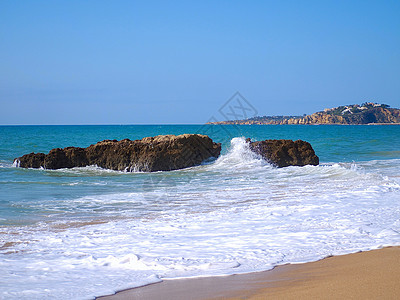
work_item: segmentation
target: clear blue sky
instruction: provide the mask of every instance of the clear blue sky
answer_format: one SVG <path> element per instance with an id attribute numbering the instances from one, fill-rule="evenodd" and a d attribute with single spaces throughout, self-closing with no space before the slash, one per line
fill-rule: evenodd
<path id="1" fill-rule="evenodd" d="M 1 0 L 0 6 L 0 124 L 129 124 L 204 123 L 215 113 L 238 90 L 258 111 L 259 115 L 271 115 L 312 113 L 327 107 L 370 101 L 386 103 L 394 107 L 400 107 L 400 1 L 123 1 L 43 1 Z"/>

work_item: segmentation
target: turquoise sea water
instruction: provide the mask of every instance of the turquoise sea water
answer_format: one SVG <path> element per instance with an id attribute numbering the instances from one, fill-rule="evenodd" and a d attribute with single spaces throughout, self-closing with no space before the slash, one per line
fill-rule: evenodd
<path id="1" fill-rule="evenodd" d="M 292 126 L 138 125 L 122 126 L 0 126 L 0 299 L 30 299 L 57 298 L 84 299 L 113 292 L 122 288 L 138 286 L 168 278 L 241 273 L 268 269 L 278 264 L 312 261 L 334 254 L 340 254 L 400 244 L 400 126 Z M 222 143 L 222 155 L 217 160 L 200 166 L 178 171 L 149 173 L 125 173 L 100 169 L 95 166 L 57 170 L 22 169 L 13 166 L 13 159 L 29 152 L 48 152 L 51 148 L 73 146 L 85 147 L 104 139 L 135 139 L 162 134 L 177 134 L 198 133 L 209 135 L 214 141 Z M 321 166 L 293 167 L 276 169 L 249 151 L 244 141 L 248 136 L 253 140 L 276 139 L 302 139 L 311 143 L 320 159 Z"/>

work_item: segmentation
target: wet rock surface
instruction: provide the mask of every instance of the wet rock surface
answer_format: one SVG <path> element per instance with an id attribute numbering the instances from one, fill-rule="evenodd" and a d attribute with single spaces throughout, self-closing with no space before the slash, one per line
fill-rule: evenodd
<path id="1" fill-rule="evenodd" d="M 294 166 L 317 165 L 319 164 L 319 159 L 312 147 L 310 143 L 300 140 L 295 141 L 289 140 L 268 140 L 253 142 L 249 139 L 247 139 L 251 150 L 260 155 L 266 160 L 275 166 L 280 167 Z"/>
<path id="2" fill-rule="evenodd" d="M 221 150 L 221 144 L 213 142 L 208 136 L 196 134 L 184 134 L 179 136 L 171 135 L 162 135 L 154 137 L 147 137 L 140 140 L 133 140 L 125 139 L 120 141 L 114 140 L 105 140 L 97 143 L 86 148 L 74 147 L 59 148 L 53 149 L 47 154 L 41 153 L 31 153 L 15 159 L 16 164 L 20 167 L 27 168 L 37 168 L 54 169 L 78 167 L 82 167 L 90 165 L 96 165 L 103 168 L 122 171 L 142 171 L 146 172 L 175 170 L 198 165 L 204 161 L 211 158 L 217 158 Z"/>

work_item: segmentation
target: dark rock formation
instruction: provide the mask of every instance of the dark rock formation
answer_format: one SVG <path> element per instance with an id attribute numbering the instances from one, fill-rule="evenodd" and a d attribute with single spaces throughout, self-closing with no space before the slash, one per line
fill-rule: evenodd
<path id="1" fill-rule="evenodd" d="M 251 150 L 260 155 L 266 160 L 272 164 L 278 167 L 294 166 L 315 165 L 319 165 L 319 159 L 316 155 L 310 143 L 300 140 L 295 141 L 289 140 L 267 140 L 255 142 L 251 142 L 250 139 L 247 139 Z"/>
<path id="2" fill-rule="evenodd" d="M 196 134 L 184 134 L 179 136 L 171 135 L 167 135 L 152 137 L 147 137 L 140 140 L 133 140 L 125 139 L 120 141 L 114 140 L 105 140 L 97 143 L 86 148 L 72 147 L 52 149 L 47 155 L 42 153 L 31 153 L 15 159 L 17 165 L 26 168 L 37 168 L 54 169 L 78 167 L 82 167 L 90 165 L 96 165 L 103 168 L 124 171 L 142 171 L 149 172 L 174 170 L 199 165 L 205 160 L 218 157 L 221 150 L 221 144 L 213 142 L 208 136 Z"/>

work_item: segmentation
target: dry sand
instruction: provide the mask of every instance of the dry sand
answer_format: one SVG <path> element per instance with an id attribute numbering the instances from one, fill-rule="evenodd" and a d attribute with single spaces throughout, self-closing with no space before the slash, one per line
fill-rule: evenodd
<path id="1" fill-rule="evenodd" d="M 270 271 L 230 276 L 187 279 L 169 280 L 143 287 L 120 292 L 115 295 L 98 298 L 104 300 L 141 299 L 157 300 L 202 299 L 400 299 L 400 247 L 389 247 L 383 249 L 327 258 L 316 262 L 294 265 L 288 265 L 280 266 Z"/>

